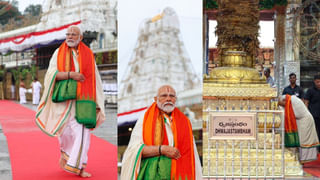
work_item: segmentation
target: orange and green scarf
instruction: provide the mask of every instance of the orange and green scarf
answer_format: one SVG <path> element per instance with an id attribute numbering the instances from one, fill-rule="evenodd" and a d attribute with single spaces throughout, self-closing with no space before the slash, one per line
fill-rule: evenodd
<path id="1" fill-rule="evenodd" d="M 182 112 L 175 108 L 171 115 L 172 117 L 171 127 L 174 139 L 174 147 L 180 151 L 181 156 L 178 160 L 168 158 L 164 156 L 149 158 L 142 159 L 140 171 L 137 179 L 179 179 L 190 180 L 195 179 L 195 167 L 194 146 L 193 141 L 192 128 L 190 122 L 186 116 Z M 168 140 L 165 128 L 164 119 L 164 114 L 162 114 L 156 104 L 157 103 L 153 103 L 151 107 L 147 110 L 144 117 L 143 126 L 143 140 L 145 145 L 168 145 Z"/>
<path id="2" fill-rule="evenodd" d="M 96 125 L 96 86 L 95 67 L 95 63 L 94 56 L 92 52 L 84 43 L 80 42 L 77 49 L 78 55 L 79 73 L 83 74 L 85 78 L 84 82 L 77 81 L 77 87 L 76 110 L 76 118 L 79 123 L 84 124 L 88 128 L 94 128 Z M 65 41 L 59 48 L 57 62 L 57 67 L 59 72 L 64 72 L 75 71 L 75 67 L 72 58 L 72 49 L 67 46 Z"/>
<path id="3" fill-rule="evenodd" d="M 298 132 L 296 120 L 294 112 L 292 106 L 291 100 L 291 96 L 287 94 L 286 96 L 285 113 L 285 146 L 288 147 L 300 147 L 299 137 Z"/>

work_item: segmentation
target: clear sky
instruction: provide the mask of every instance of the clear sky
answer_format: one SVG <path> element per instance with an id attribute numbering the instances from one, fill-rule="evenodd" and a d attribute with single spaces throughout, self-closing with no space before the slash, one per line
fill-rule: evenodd
<path id="1" fill-rule="evenodd" d="M 259 24 L 260 25 L 259 36 L 258 38 L 260 43 L 260 47 L 264 47 L 273 48 L 274 46 L 274 21 L 260 21 Z M 216 44 L 217 38 L 215 35 L 215 33 L 216 21 L 209 21 L 209 47 L 211 48 L 216 47 Z"/>
<path id="2" fill-rule="evenodd" d="M 25 8 L 32 4 L 37 5 L 35 4 L 39 4 L 44 5 L 42 4 L 46 1 L 44 0 L 17 0 L 18 2 L 18 8 L 21 13 L 24 13 L 22 12 L 26 9 Z"/>
<path id="3" fill-rule="evenodd" d="M 127 65 L 132 55 L 134 46 L 135 46 L 138 37 L 138 31 L 142 21 L 147 18 L 151 18 L 160 13 L 161 13 L 164 8 L 169 7 L 173 8 L 177 13 L 180 23 L 181 36 L 188 54 L 194 67 L 194 71 L 201 77 L 202 71 L 202 1 L 196 0 L 187 0 L 189 1 L 181 0 L 118 0 L 118 29 L 119 33 L 118 40 L 118 83 L 122 80 L 127 69 Z"/>

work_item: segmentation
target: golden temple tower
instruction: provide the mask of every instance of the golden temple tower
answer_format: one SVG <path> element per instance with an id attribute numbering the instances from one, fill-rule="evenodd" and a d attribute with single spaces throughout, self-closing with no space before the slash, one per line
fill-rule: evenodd
<path id="1" fill-rule="evenodd" d="M 277 111 L 277 103 L 275 100 L 277 93 L 276 89 L 270 86 L 254 67 L 257 50 L 259 47 L 258 35 L 259 25 L 259 0 L 217 0 L 218 4 L 217 27 L 215 32 L 218 37 L 217 43 L 219 55 L 219 67 L 214 68 L 209 74 L 204 76 L 203 95 L 203 117 L 204 121 L 203 140 L 203 166 L 204 170 L 203 175 L 207 177 L 282 177 L 285 175 L 302 175 L 303 171 L 297 159 L 295 152 L 284 149 L 283 142 L 283 126 L 281 122 L 283 119 L 283 111 Z M 227 116 L 235 112 L 239 114 L 255 113 L 256 127 L 256 131 L 255 139 L 227 139 L 216 139 L 211 136 L 213 130 L 211 128 L 217 114 L 225 113 Z M 235 124 L 238 122 L 231 122 Z"/>

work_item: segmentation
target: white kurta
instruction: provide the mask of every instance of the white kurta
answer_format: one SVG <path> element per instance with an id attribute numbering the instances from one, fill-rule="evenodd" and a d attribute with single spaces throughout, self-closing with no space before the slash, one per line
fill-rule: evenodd
<path id="1" fill-rule="evenodd" d="M 142 155 L 141 151 L 144 145 L 142 132 L 143 128 L 143 124 L 144 114 L 139 119 L 136 124 L 132 132 L 130 140 L 127 148 L 123 156 L 122 162 L 121 175 L 121 180 L 131 180 L 133 171 L 135 170 L 139 172 L 140 168 L 141 156 Z M 194 148 L 195 166 L 196 179 L 198 180 L 202 179 L 202 170 L 200 161 L 199 157 L 195 143 L 194 144 Z M 169 146 L 174 146 L 173 134 L 171 128 L 170 121 L 166 121 L 165 124 L 166 131 L 169 143 Z M 193 142 L 195 142 L 194 139 Z"/>
<path id="2" fill-rule="evenodd" d="M 52 96 L 53 88 L 55 84 L 55 80 L 57 72 L 58 72 L 57 67 L 57 62 L 58 48 L 51 58 L 50 62 L 44 81 L 44 89 L 43 94 L 41 98 L 40 103 L 37 109 L 36 119 L 36 123 L 43 132 L 50 136 L 56 136 L 61 134 L 66 124 L 70 120 L 70 116 L 72 113 L 72 106 L 75 106 L 74 100 L 69 100 L 64 102 L 56 103 L 52 103 Z M 97 127 L 105 120 L 104 97 L 101 79 L 97 67 L 95 67 L 96 85 L 96 104 L 100 109 L 96 116 L 97 120 Z M 75 64 L 77 69 L 78 62 L 76 62 Z"/>
<path id="3" fill-rule="evenodd" d="M 27 103 L 26 98 L 26 92 L 27 92 L 26 88 L 20 87 L 19 89 L 20 103 L 20 104 L 24 104 Z"/>
<path id="4" fill-rule="evenodd" d="M 33 104 L 39 104 L 40 98 L 40 93 L 42 86 L 40 82 L 38 81 L 34 82 L 32 82 L 31 87 L 32 85 L 33 97 Z"/>

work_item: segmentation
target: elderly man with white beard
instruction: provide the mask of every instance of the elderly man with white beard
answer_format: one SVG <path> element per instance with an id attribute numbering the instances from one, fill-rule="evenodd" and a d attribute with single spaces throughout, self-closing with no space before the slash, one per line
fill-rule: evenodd
<path id="1" fill-rule="evenodd" d="M 143 117 L 138 120 L 132 132 L 129 144 L 123 156 L 121 174 L 121 180 L 134 179 L 151 179 L 155 180 L 160 179 L 202 179 L 202 169 L 192 133 L 192 128 L 189 120 L 175 105 L 177 99 L 175 90 L 170 85 L 164 85 L 159 88 L 157 95 L 154 99 L 155 102 L 147 109 Z"/>
<path id="2" fill-rule="evenodd" d="M 66 171 L 76 174 L 82 177 L 89 177 L 92 175 L 85 171 L 88 157 L 87 158 L 90 142 L 90 130 L 94 129 L 105 120 L 104 106 L 104 102 L 101 79 L 96 66 L 94 56 L 92 52 L 85 44 L 81 42 L 83 36 L 79 27 L 75 26 L 70 26 L 67 30 L 66 39 L 54 53 L 51 59 L 44 81 L 44 92 L 37 110 L 36 119 L 36 123 L 43 132 L 50 136 L 58 136 L 61 152 L 60 163 L 60 167 Z M 73 91 L 74 95 L 71 99 L 60 102 L 54 102 L 53 94 L 55 85 L 63 82 L 73 81 L 76 86 Z M 60 92 L 59 96 L 63 96 L 67 93 Z"/>

